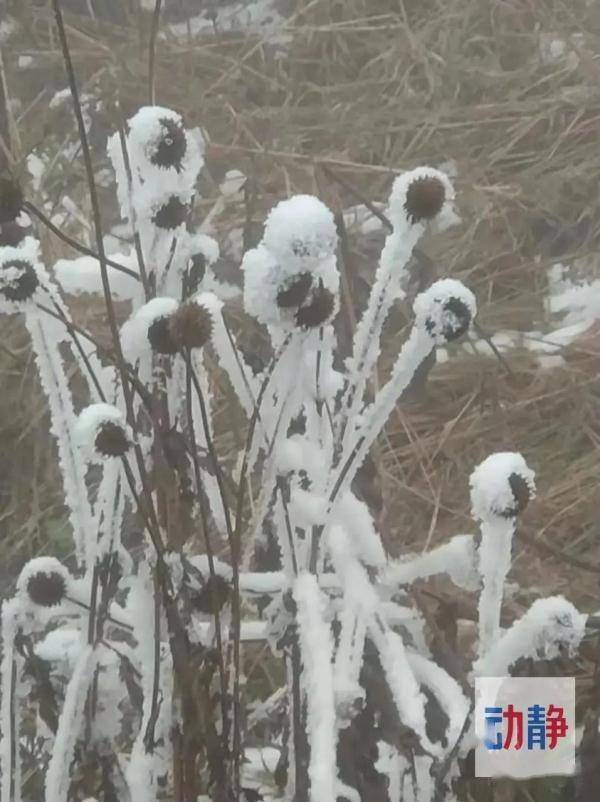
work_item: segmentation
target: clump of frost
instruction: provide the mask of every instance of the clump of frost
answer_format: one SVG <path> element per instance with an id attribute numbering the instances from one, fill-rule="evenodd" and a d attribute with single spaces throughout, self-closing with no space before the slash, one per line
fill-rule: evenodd
<path id="1" fill-rule="evenodd" d="M 502 676 L 509 673 L 512 666 L 521 658 L 552 659 L 564 652 L 572 656 L 579 646 L 584 636 L 588 616 L 578 611 L 574 605 L 561 596 L 555 596 L 536 600 L 522 618 L 514 622 L 511 627 L 502 634 L 484 655 L 477 660 L 473 666 L 475 674 L 491 676 Z"/>

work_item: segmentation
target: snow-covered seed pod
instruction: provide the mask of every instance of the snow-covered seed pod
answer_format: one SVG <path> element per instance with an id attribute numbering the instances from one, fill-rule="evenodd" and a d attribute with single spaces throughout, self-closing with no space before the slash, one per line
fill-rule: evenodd
<path id="1" fill-rule="evenodd" d="M 445 226 L 455 218 L 453 207 L 455 195 L 453 187 L 445 173 L 430 167 L 419 167 L 402 174 L 395 179 L 389 199 L 389 213 L 391 221 L 394 226 L 405 225 L 425 224 L 435 220 Z"/>
<path id="2" fill-rule="evenodd" d="M 459 281 L 452 279 L 443 279 L 432 284 L 430 288 L 417 296 L 413 307 L 415 315 L 415 321 L 418 328 L 424 329 L 437 345 L 442 345 L 457 339 L 466 333 L 476 313 L 476 302 L 473 293 Z"/>
<path id="3" fill-rule="evenodd" d="M 579 647 L 585 635 L 588 616 L 578 611 L 573 604 L 560 596 L 537 599 L 525 614 L 519 619 L 494 642 L 487 653 L 473 664 L 475 675 L 494 676 L 503 676 L 509 674 L 512 667 L 521 658 L 544 659 L 554 659 L 563 652 L 573 655 Z"/>
<path id="4" fill-rule="evenodd" d="M 306 299 L 311 288 L 313 279 L 310 273 L 304 272 L 286 281 L 277 293 L 276 300 L 277 306 L 281 309 L 298 308 Z"/>
<path id="5" fill-rule="evenodd" d="M 148 142 L 149 157 L 152 164 L 162 168 L 173 168 L 179 172 L 187 149 L 186 135 L 182 120 L 166 116 L 159 118 L 158 123 L 160 129 L 158 135 Z"/>
<path id="6" fill-rule="evenodd" d="M 336 296 L 322 285 L 313 292 L 311 300 L 305 305 L 301 306 L 298 310 L 295 317 L 297 325 L 301 328 L 305 329 L 316 328 L 324 325 L 330 321 L 336 312 Z"/>
<path id="7" fill-rule="evenodd" d="M 23 600 L 39 607 L 50 608 L 61 604 L 66 597 L 71 577 L 68 571 L 57 559 L 50 557 L 39 557 L 31 560 L 24 566 L 17 581 L 17 592 Z"/>
<path id="8" fill-rule="evenodd" d="M 152 217 L 152 221 L 157 228 L 172 231 L 180 227 L 185 224 L 190 211 L 190 207 L 176 195 L 172 195 L 167 202 L 159 206 L 154 212 Z"/>
<path id="9" fill-rule="evenodd" d="M 481 582 L 481 589 L 478 608 L 479 620 L 479 657 L 484 656 L 492 647 L 499 633 L 501 610 L 506 579 L 511 563 L 512 545 L 516 516 L 535 494 L 534 474 L 519 453 L 504 452 L 494 454 L 485 459 L 473 472 L 470 479 L 472 510 L 473 517 L 481 522 L 481 534 L 478 549 L 478 571 Z"/>
<path id="10" fill-rule="evenodd" d="M 39 279 L 34 264 L 26 258 L 3 259 L 0 251 L 0 293 L 6 300 L 15 304 L 20 304 L 29 300 L 34 294 L 39 285 Z"/>
<path id="11" fill-rule="evenodd" d="M 132 446 L 133 439 L 131 431 L 119 409 L 109 404 L 97 403 L 84 408 L 78 417 L 75 429 L 75 435 L 78 445 L 85 454 L 88 461 L 102 461 L 124 456 Z"/>
<path id="12" fill-rule="evenodd" d="M 298 195 L 277 203 L 267 218 L 263 239 L 259 245 L 245 254 L 242 266 L 244 273 L 244 304 L 247 312 L 266 325 L 272 325 L 286 329 L 318 327 L 328 321 L 335 312 L 337 295 L 339 288 L 339 275 L 336 264 L 337 233 L 333 214 L 322 202 L 313 196 Z"/>
<path id="13" fill-rule="evenodd" d="M 161 354 L 170 355 L 176 353 L 178 349 L 170 335 L 168 324 L 169 318 L 177 309 L 179 305 L 175 298 L 165 297 L 158 297 L 151 300 L 139 308 L 123 325 L 121 329 L 121 340 L 124 356 L 133 364 L 144 355 L 148 356 L 150 351 Z"/>
<path id="14" fill-rule="evenodd" d="M 475 518 L 482 520 L 498 517 L 510 519 L 522 512 L 535 494 L 534 472 L 530 469 L 520 454 L 511 452 L 501 452 L 488 456 L 473 472 L 470 479 L 472 511 Z"/>
<path id="15" fill-rule="evenodd" d="M 3 224 L 15 221 L 19 214 L 23 204 L 23 196 L 22 191 L 18 183 L 14 179 L 3 177 L 0 180 L 0 224 Z"/>
<path id="16" fill-rule="evenodd" d="M 304 195 L 296 195 L 277 204 L 270 213 L 265 224 L 263 244 L 282 265 L 297 268 L 293 272 L 298 272 L 330 257 L 335 253 L 337 242 L 337 233 L 333 215 L 326 205 L 314 196 Z"/>
<path id="17" fill-rule="evenodd" d="M 205 306 L 192 300 L 181 305 L 170 317 L 168 323 L 169 334 L 173 342 L 178 349 L 189 348 L 201 348 L 210 340 L 213 328 L 213 321 L 211 313 Z"/>

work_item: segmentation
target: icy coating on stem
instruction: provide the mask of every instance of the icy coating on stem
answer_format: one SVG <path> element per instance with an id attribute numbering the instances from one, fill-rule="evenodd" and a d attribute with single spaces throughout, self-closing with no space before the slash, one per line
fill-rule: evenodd
<path id="1" fill-rule="evenodd" d="M 467 336 L 478 309 L 472 292 L 452 277 L 437 280 L 414 299 L 411 331 L 384 368 L 387 379 L 371 393 L 368 383 L 379 362 L 384 324 L 395 302 L 406 296 L 412 252 L 422 238 L 457 222 L 454 189 L 444 172 L 426 166 L 403 172 L 392 183 L 387 212 L 390 228 L 345 363 L 338 342 L 339 278 L 335 216 L 319 198 L 301 194 L 279 201 L 267 216 L 261 241 L 241 257 L 244 305 L 224 303 L 219 243 L 212 237 L 216 218 L 244 199 L 245 175 L 231 170 L 212 207 L 195 202 L 204 149 L 203 136 L 172 109 L 143 106 L 107 143 L 123 222 L 112 231 L 116 249 L 106 270 L 119 341 L 110 342 L 74 325 L 61 294 L 103 293 L 98 257 L 88 247 L 79 258 L 57 260 L 54 286 L 33 236 L 0 250 L 0 311 L 22 315 L 36 359 L 55 437 L 75 560 L 37 557 L 23 566 L 13 598 L 2 605 L 0 689 L 0 802 L 21 802 L 21 757 L 34 734 L 45 757 L 26 765 L 44 776 L 47 802 L 87 797 L 78 766 L 84 753 L 103 765 L 103 794 L 120 801 L 154 802 L 160 798 L 230 799 L 258 793 L 262 800 L 303 798 L 314 802 L 361 801 L 453 802 L 459 755 L 470 748 L 472 681 L 476 674 L 508 674 L 522 657 L 549 658 L 578 649 L 590 622 L 564 598 L 539 599 L 505 631 L 500 624 L 515 529 L 535 491 L 533 472 L 519 453 L 491 454 L 471 474 L 472 514 L 480 529 L 389 559 L 376 517 L 357 478 L 361 466 L 417 372 L 434 351 Z M 430 596 L 417 592 L 431 578 L 442 574 L 459 587 L 471 620 L 453 618 L 450 628 L 473 633 L 468 649 L 440 641 L 432 613 Z M 273 683 L 253 682 L 256 642 Z M 357 745 L 374 759 L 366 769 Z M 249 332 L 259 329 L 259 346 L 254 349 Z M 3 206 L 16 214 L 21 201 Z"/>

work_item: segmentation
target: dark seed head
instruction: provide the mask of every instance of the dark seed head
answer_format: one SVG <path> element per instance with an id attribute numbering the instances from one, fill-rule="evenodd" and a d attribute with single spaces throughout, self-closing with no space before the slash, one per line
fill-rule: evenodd
<path id="1" fill-rule="evenodd" d="M 162 118 L 159 120 L 161 127 L 161 133 L 159 138 L 154 147 L 154 151 L 150 159 L 151 163 L 162 168 L 171 168 L 180 169 L 182 160 L 185 155 L 187 147 L 186 136 L 182 124 L 169 118 Z"/>
<path id="2" fill-rule="evenodd" d="M 451 342 L 461 337 L 468 329 L 471 322 L 471 312 L 467 305 L 461 299 L 452 297 L 443 303 L 444 318 L 441 331 L 436 332 L 437 325 L 435 320 L 428 317 L 424 325 L 430 334 L 439 334 L 447 342 Z"/>
<path id="3" fill-rule="evenodd" d="M 408 188 L 406 197 L 405 206 L 406 211 L 409 218 L 413 223 L 425 220 L 431 220 L 439 213 L 443 205 L 445 198 L 445 189 L 444 185 L 440 179 L 435 177 L 422 177 L 414 180 Z"/>
<path id="4" fill-rule="evenodd" d="M 21 302 L 28 300 L 33 294 L 39 285 L 39 281 L 33 265 L 28 261 L 16 259 L 8 261 L 1 264 L 0 269 L 0 294 L 10 301 Z M 10 277 L 6 275 L 9 271 L 16 277 Z"/>
<path id="5" fill-rule="evenodd" d="M 53 571 L 46 572 L 40 571 L 29 578 L 27 585 L 27 593 L 32 602 L 38 606 L 47 607 L 51 607 L 60 603 L 64 598 L 66 594 L 66 585 L 64 576 L 57 572 Z"/>
<path id="6" fill-rule="evenodd" d="M 201 348 L 209 341 L 212 331 L 212 319 L 207 309 L 200 305 L 193 302 L 187 302 L 179 307 L 177 311 L 170 316 L 168 325 L 171 338 L 178 348 Z"/>
<path id="7" fill-rule="evenodd" d="M 169 318 L 166 316 L 155 319 L 148 328 L 147 336 L 153 350 L 159 354 L 170 355 L 177 353 L 178 348 L 171 336 L 169 324 Z"/>
<path id="8" fill-rule="evenodd" d="M 0 223 L 5 223 L 14 221 L 18 216 L 22 207 L 23 201 L 23 195 L 19 184 L 11 178 L 2 177 L 0 180 Z"/>
<path id="9" fill-rule="evenodd" d="M 193 604 L 194 608 L 204 613 L 216 614 L 222 609 L 229 599 L 231 591 L 230 585 L 225 578 L 218 574 L 213 575 L 215 576 L 210 576 L 202 588 L 193 598 Z"/>
<path id="10" fill-rule="evenodd" d="M 279 290 L 276 300 L 277 306 L 282 309 L 289 308 L 298 307 L 305 301 L 312 284 L 312 277 L 310 273 L 306 272 L 295 277 L 285 288 Z"/>
<path id="11" fill-rule="evenodd" d="M 16 247 L 22 242 L 26 235 L 26 229 L 13 222 L 7 222 L 0 225 L 0 246 Z"/>
<path id="12" fill-rule="evenodd" d="M 335 297 L 333 293 L 327 289 L 321 284 L 319 288 L 313 293 L 312 300 L 306 305 L 301 307 L 297 312 L 295 317 L 297 325 L 302 328 L 315 328 L 325 324 L 332 315 L 335 308 Z"/>
<path id="13" fill-rule="evenodd" d="M 112 421 L 105 421 L 100 426 L 95 441 L 96 450 L 103 456 L 108 457 L 121 457 L 127 452 L 131 444 L 123 427 Z"/>
<path id="14" fill-rule="evenodd" d="M 152 219 L 154 224 L 159 228 L 168 230 L 172 230 L 185 223 L 189 212 L 189 207 L 176 196 L 171 196 L 168 202 L 159 208 Z"/>
<path id="15" fill-rule="evenodd" d="M 505 509 L 500 513 L 502 517 L 509 518 L 519 515 L 527 506 L 531 498 L 531 490 L 526 480 L 520 475 L 516 473 L 512 473 L 507 479 L 513 495 L 514 503 Z"/>

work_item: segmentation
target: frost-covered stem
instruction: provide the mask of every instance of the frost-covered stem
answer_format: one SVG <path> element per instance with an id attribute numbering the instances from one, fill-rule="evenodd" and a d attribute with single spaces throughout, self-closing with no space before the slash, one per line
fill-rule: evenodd
<path id="1" fill-rule="evenodd" d="M 357 326 L 353 340 L 353 346 L 349 384 L 345 401 L 345 420 L 351 425 L 354 416 L 360 406 L 368 377 L 379 354 L 381 333 L 389 311 L 395 300 L 404 296 L 401 284 L 413 249 L 420 237 L 423 230 L 422 226 L 416 225 L 402 231 L 394 230 L 386 239 L 366 309 Z"/>
<path id="2" fill-rule="evenodd" d="M 19 668 L 19 658 L 16 652 L 14 643 L 17 630 L 18 600 L 12 599 L 3 602 L 1 610 L 1 630 L 2 640 L 0 646 L 2 650 L 0 668 L 0 802 L 20 802 L 21 798 L 19 742 L 18 688 Z"/>
<path id="3" fill-rule="evenodd" d="M 88 690 L 97 662 L 97 656 L 93 647 L 89 645 L 83 647 L 68 685 L 51 756 L 45 779 L 45 802 L 67 802 L 70 783 L 70 769 L 74 754 L 76 742 L 81 730 L 84 709 Z"/>
<path id="4" fill-rule="evenodd" d="M 498 637 L 505 581 L 511 565 L 512 540 L 515 529 L 515 519 L 496 516 L 492 518 L 483 520 L 481 526 L 481 540 L 478 551 L 479 559 L 479 570 L 481 578 L 481 588 L 478 607 L 479 625 L 478 656 L 483 657 Z"/>
<path id="5" fill-rule="evenodd" d="M 202 476 L 199 463 L 195 435 L 192 398 L 192 383 L 190 362 L 191 358 L 189 352 L 186 356 L 186 410 L 190 441 L 191 455 L 198 501 L 210 576 L 214 592 L 216 572 L 214 561 L 214 554 L 202 491 Z M 216 597 L 213 601 L 215 623 L 215 633 L 218 655 L 221 696 L 221 707 L 223 734 L 223 741 L 227 744 L 227 729 L 228 725 L 227 706 L 226 677 L 220 616 Z"/>
<path id="6" fill-rule="evenodd" d="M 85 482 L 86 466 L 75 444 L 73 428 L 76 417 L 59 347 L 60 339 L 48 324 L 47 320 L 35 310 L 25 315 L 25 323 L 29 332 L 42 385 L 47 397 L 51 418 L 51 430 L 56 439 L 66 501 L 69 509 L 69 517 L 73 530 L 77 560 L 81 563 L 91 565 L 93 561 L 93 550 L 91 544 L 91 533 L 93 529 L 93 518 Z"/>
<path id="7" fill-rule="evenodd" d="M 100 256 L 92 249 L 74 239 L 52 223 L 52 221 L 40 210 L 29 201 L 25 201 L 22 206 L 26 211 L 32 214 L 36 217 L 54 234 L 75 250 L 85 255 L 92 257 L 100 262 Z M 139 281 L 140 277 L 135 271 L 112 260 L 107 256 L 105 260 L 107 265 Z"/>
<path id="8" fill-rule="evenodd" d="M 307 709 L 307 731 L 310 748 L 309 774 L 310 780 L 310 802 L 334 802 L 336 795 L 337 763 L 336 756 L 337 734 L 332 666 L 333 645 L 330 625 L 324 620 L 325 602 L 314 575 L 303 572 L 294 582 L 294 596 L 297 606 L 297 618 L 303 666 L 303 680 Z"/>
<path id="9" fill-rule="evenodd" d="M 199 402 L 202 420 L 208 451 L 215 473 L 224 513 L 231 559 L 233 592 L 232 597 L 232 625 L 233 647 L 234 676 L 233 691 L 233 732 L 234 792 L 239 795 L 240 783 L 241 735 L 240 686 L 240 649 L 241 603 L 239 585 L 239 567 L 240 563 L 239 546 L 231 520 L 220 463 L 213 442 L 206 405 L 200 384 L 191 362 L 190 351 L 186 351 L 186 367 L 189 372 Z"/>
<path id="10" fill-rule="evenodd" d="M 150 35 L 149 48 L 148 80 L 149 84 L 149 101 L 150 105 L 155 105 L 155 60 L 156 42 L 158 31 L 162 4 L 162 0 L 155 0 L 155 4 L 152 18 Z"/>
<path id="11" fill-rule="evenodd" d="M 433 349 L 434 343 L 430 336 L 420 328 L 413 327 L 409 338 L 404 345 L 395 363 L 391 377 L 378 394 L 375 400 L 364 412 L 363 420 L 353 438 L 354 444 L 350 443 L 344 453 L 341 465 L 334 475 L 329 496 L 328 520 L 331 520 L 336 502 L 350 486 L 355 475 L 402 393 L 406 389 L 418 367 Z M 310 570 L 314 572 L 317 566 L 320 540 L 324 527 L 314 526 L 311 538 Z"/>
<path id="12" fill-rule="evenodd" d="M 131 168 L 124 129 L 121 120 L 118 129 L 118 133 L 124 167 L 127 179 L 129 196 L 129 207 L 131 215 L 131 224 L 133 232 L 134 243 L 138 264 L 139 274 L 144 290 L 146 300 L 149 300 L 151 294 L 148 279 L 143 251 L 139 231 L 137 225 L 137 216 L 132 197 L 132 188 L 133 184 Z"/>

